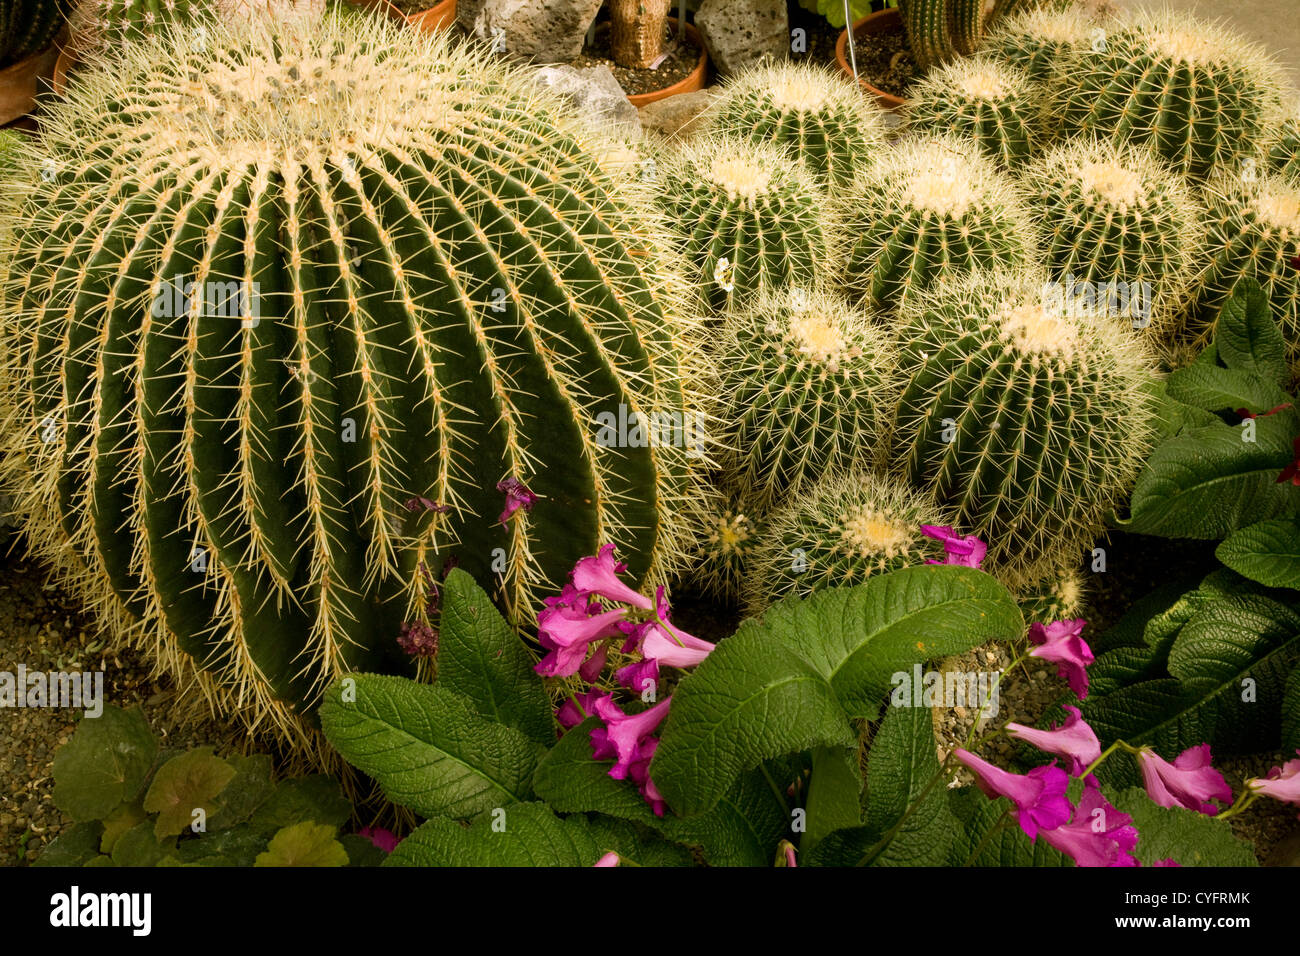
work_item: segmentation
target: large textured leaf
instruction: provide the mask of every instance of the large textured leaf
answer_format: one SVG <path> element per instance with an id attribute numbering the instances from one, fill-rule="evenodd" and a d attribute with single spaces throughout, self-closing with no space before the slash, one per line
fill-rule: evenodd
<path id="1" fill-rule="evenodd" d="M 1167 391 L 1168 399 L 1211 411 L 1225 411 L 1238 412 L 1241 408 L 1257 415 L 1292 401 L 1291 397 L 1275 383 L 1260 377 L 1255 372 L 1197 364 L 1174 372 L 1169 377 Z"/>
<path id="2" fill-rule="evenodd" d="M 890 707 L 874 738 L 868 760 L 867 787 L 867 826 L 876 840 L 870 865 L 881 866 L 944 865 L 957 834 L 957 823 L 950 811 L 943 782 L 933 783 L 939 770 L 931 709 L 919 707 Z"/>
<path id="3" fill-rule="evenodd" d="M 1119 793 L 1112 803 L 1117 809 L 1131 816 L 1140 836 L 1134 854 L 1143 865 L 1150 865 L 1165 859 L 1172 859 L 1184 866 L 1252 867 L 1258 864 L 1252 845 L 1235 837 L 1227 823 L 1187 809 L 1161 807 L 1153 803 L 1141 787 L 1134 787 Z"/>
<path id="4" fill-rule="evenodd" d="M 468 829 L 449 819 L 430 819 L 400 843 L 384 862 L 383 866 L 464 867 L 590 867 L 606 852 L 615 849 L 597 837 L 609 837 L 606 832 L 595 833 L 585 818 L 576 816 L 561 819 L 542 803 L 519 803 L 481 814 Z"/>
<path id="5" fill-rule="evenodd" d="M 622 861 L 644 867 L 688 867 L 694 865 L 694 859 L 689 849 L 679 844 L 669 841 L 650 828 L 627 820 L 595 815 L 587 821 L 592 838 L 603 848 L 617 853 Z"/>
<path id="6" fill-rule="evenodd" d="M 850 745 L 853 740 L 849 717 L 875 718 L 891 686 L 891 676 L 921 661 L 961 653 L 992 638 L 1014 638 L 1023 630 L 1023 619 L 1012 597 L 989 576 L 971 568 L 927 565 L 876 577 L 857 587 L 822 590 L 806 599 L 786 599 L 744 625 L 680 683 L 652 768 L 656 785 L 681 815 L 699 814 L 714 806 L 741 772 L 762 760 L 819 746 Z"/>
<path id="7" fill-rule="evenodd" d="M 1157 446 L 1135 484 L 1126 530 L 1136 533 L 1174 537 L 1207 539 L 1222 538 L 1238 528 L 1263 520 L 1300 514 L 1300 497 L 1291 486 L 1277 483 L 1278 474 L 1293 459 L 1292 439 L 1300 428 L 1300 420 L 1292 410 L 1254 420 L 1256 441 L 1245 441 L 1242 427 L 1217 424 L 1192 429 Z"/>
<path id="8" fill-rule="evenodd" d="M 317 774 L 304 777 L 281 780 L 270 795 L 257 807 L 249 823 L 256 832 L 268 837 L 281 828 L 307 821 L 340 828 L 352 815 L 352 806 L 343 793 L 338 781 L 328 775 Z"/>
<path id="9" fill-rule="evenodd" d="M 1072 862 L 1041 839 L 1031 842 L 1020 827 L 1004 813 L 1013 806 L 1005 799 L 990 800 L 974 786 L 946 792 L 949 808 L 958 823 L 958 835 L 950 848 L 948 862 L 949 866 L 1018 867 L 1070 866 Z"/>
<path id="10" fill-rule="evenodd" d="M 77 822 L 104 819 L 120 804 L 134 799 L 142 787 L 157 753 L 157 743 L 140 709 L 125 710 L 108 704 L 99 717 L 81 719 L 72 737 L 55 755 L 53 764 L 54 786 L 53 796 L 56 806 Z"/>
<path id="11" fill-rule="evenodd" d="M 549 745 L 554 739 L 554 723 L 550 704 L 541 680 L 533 668 L 535 661 L 519 638 L 492 604 L 490 599 L 468 573 L 454 568 L 444 582 L 438 654 L 438 685 L 465 696 L 488 719 L 515 728 L 540 744 Z"/>
<path id="12" fill-rule="evenodd" d="M 1281 748 L 1288 753 L 1292 751 L 1300 751 L 1300 668 L 1295 668 L 1288 678 L 1284 690 L 1282 713 Z"/>
<path id="13" fill-rule="evenodd" d="M 82 866 L 99 855 L 99 849 L 103 828 L 101 823 L 97 820 L 76 823 L 65 830 L 43 848 L 39 857 L 31 864 L 36 867 L 77 867 Z"/>
<path id="14" fill-rule="evenodd" d="M 1245 577 L 1270 587 L 1300 588 L 1300 521 L 1294 517 L 1260 522 L 1236 531 L 1220 544 L 1215 556 L 1226 565 Z"/>
<path id="15" fill-rule="evenodd" d="M 1285 385 L 1289 376 L 1284 338 L 1279 326 L 1272 317 L 1268 294 L 1255 279 L 1242 279 L 1222 307 L 1216 326 L 1215 347 L 1218 357 L 1228 369 L 1251 372 L 1276 385 Z"/>
<path id="16" fill-rule="evenodd" d="M 206 816 L 218 808 L 216 798 L 236 774 L 235 768 L 213 754 L 211 748 L 203 747 L 173 758 L 159 768 L 144 798 L 143 809 L 158 814 L 155 824 L 155 835 L 160 840 L 165 837 L 178 835 L 193 824 L 195 811 L 202 810 L 206 827 Z"/>
<path id="17" fill-rule="evenodd" d="M 715 807 L 707 813 L 688 818 L 656 817 L 633 783 L 608 777 L 609 763 L 592 760 L 589 730 L 600 722 L 592 717 L 566 734 L 538 765 L 533 782 L 536 795 L 558 812 L 596 812 L 650 826 L 679 843 L 699 846 L 706 860 L 714 866 L 769 866 L 779 840 L 789 835 L 791 819 L 786 807 L 779 801 L 760 769 L 742 774 Z"/>
<path id="18" fill-rule="evenodd" d="M 329 740 L 346 760 L 375 779 L 389 798 L 426 816 L 470 817 L 484 810 L 530 798 L 530 780 L 541 748 L 516 729 L 484 719 L 466 698 L 449 690 L 396 677 L 365 674 L 334 683 L 327 692 L 321 708 L 321 724 Z M 355 701 L 344 702 L 346 680 L 355 680 Z"/>
<path id="19" fill-rule="evenodd" d="M 836 830 L 855 828 L 862 824 L 862 778 L 858 763 L 858 748 L 820 747 L 813 750 L 811 775 L 809 779 L 806 803 L 806 829 L 799 843 L 800 851 L 807 851 L 823 838 Z"/>

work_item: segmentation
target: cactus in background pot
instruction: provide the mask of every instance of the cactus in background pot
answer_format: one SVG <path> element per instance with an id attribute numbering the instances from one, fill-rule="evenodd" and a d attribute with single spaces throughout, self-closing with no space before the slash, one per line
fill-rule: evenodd
<path id="1" fill-rule="evenodd" d="M 0 69 L 8 67 L 45 50 L 53 43 L 68 14 L 72 0 L 0 0 Z"/>
<path id="2" fill-rule="evenodd" d="M 1047 276 L 1032 269 L 1015 272 L 980 273 L 949 282 L 907 304 L 898 327 L 905 384 L 894 430 L 894 461 L 903 475 L 955 510 L 955 525 L 987 542 L 989 565 L 1014 582 L 1044 576 L 1091 541 L 1109 509 L 1127 492 L 1151 443 L 1152 413 L 1146 395 L 1152 366 L 1132 333 L 1088 312 L 1063 311 L 1044 299 Z"/>
<path id="3" fill-rule="evenodd" d="M 397 636 L 430 638 L 439 575 L 454 564 L 475 575 L 517 621 L 529 618 L 580 558 L 613 541 L 634 582 L 654 581 L 685 544 L 677 516 L 688 482 L 696 423 L 686 344 L 695 308 L 646 184 L 607 172 L 600 154 L 615 144 L 535 87 L 527 74 L 444 38 L 335 12 L 322 19 L 214 25 L 205 39 L 180 30 L 130 44 L 49 109 L 42 144 L 23 150 L 21 194 L 0 209 L 7 486 L 15 493 L 29 539 L 97 609 L 118 641 L 144 647 L 164 671 L 254 727 L 271 725 L 296 742 L 311 740 L 305 720 L 326 683 L 349 671 L 409 669 Z M 431 652 L 430 639 L 406 642 L 408 652 Z"/>
<path id="4" fill-rule="evenodd" d="M 954 136 L 909 141 L 878 155 L 850 193 L 848 235 L 853 238 L 848 257 L 846 283 L 873 309 L 893 308 L 948 275 L 981 268 L 1027 266 L 1034 258 L 1035 234 L 1020 188 L 969 143 Z"/>

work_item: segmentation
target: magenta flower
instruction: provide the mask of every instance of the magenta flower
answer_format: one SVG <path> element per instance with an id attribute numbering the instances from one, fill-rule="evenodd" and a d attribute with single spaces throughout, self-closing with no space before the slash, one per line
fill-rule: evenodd
<path id="1" fill-rule="evenodd" d="M 1040 830 L 1051 830 L 1070 820 L 1071 808 L 1066 793 L 1070 777 L 1054 764 L 1033 769 L 1027 775 L 1018 775 L 1001 769 L 985 761 L 966 750 L 959 748 L 952 751 L 958 760 L 975 773 L 977 786 L 990 798 L 1005 797 L 1015 803 L 1017 819 L 1022 829 L 1033 840 Z"/>
<path id="2" fill-rule="evenodd" d="M 1220 773 L 1212 768 L 1209 743 L 1186 749 L 1172 764 L 1161 758 L 1149 747 L 1143 748 L 1138 759 L 1148 796 L 1158 805 L 1169 808 L 1183 807 L 1209 815 L 1216 815 L 1220 809 L 1208 801 L 1212 798 L 1228 803 L 1232 803 L 1232 791 Z"/>
<path id="3" fill-rule="evenodd" d="M 519 479 L 512 476 L 497 483 L 496 489 L 506 495 L 506 503 L 505 508 L 499 517 L 499 523 L 506 524 L 511 516 L 520 508 L 529 513 L 537 500 L 537 496 L 528 489 Z"/>
<path id="4" fill-rule="evenodd" d="M 1077 777 L 1094 761 L 1101 756 L 1101 746 L 1095 733 L 1083 719 L 1081 711 L 1075 707 L 1067 705 L 1063 708 L 1069 715 L 1064 724 L 1046 731 L 1029 727 L 1010 721 L 1006 726 L 1007 732 L 1012 736 L 1023 740 L 1044 751 L 1070 760 L 1070 775 Z"/>
<path id="5" fill-rule="evenodd" d="M 1139 833 L 1132 823 L 1132 818 L 1116 809 L 1105 799 L 1096 783 L 1089 779 L 1070 823 L 1051 829 L 1044 829 L 1041 834 L 1046 843 L 1073 859 L 1080 867 L 1122 867 L 1139 866 L 1138 862 L 1131 854 L 1138 841 Z"/>
<path id="6" fill-rule="evenodd" d="M 591 657 L 579 667 L 578 673 L 581 678 L 588 683 L 593 683 L 604 669 L 608 659 L 608 644 L 603 643 Z"/>
<path id="7" fill-rule="evenodd" d="M 657 660 L 660 665 L 687 668 L 699 664 L 717 645 L 693 636 L 671 625 L 671 609 L 664 596 L 664 590 L 661 586 L 656 592 L 655 609 L 658 616 L 641 623 L 632 634 L 631 645 L 639 649 L 644 658 Z"/>
<path id="8" fill-rule="evenodd" d="M 582 592 L 596 594 L 609 600 L 647 610 L 653 608 L 649 598 L 635 591 L 619 579 L 618 575 L 626 570 L 626 564 L 614 560 L 615 545 L 611 543 L 601 547 L 597 555 L 581 558 L 575 566 L 569 577 L 573 587 Z"/>
<path id="9" fill-rule="evenodd" d="M 659 678 L 659 663 L 656 659 L 650 658 L 618 669 L 615 674 L 615 678 L 619 685 L 632 691 L 637 694 L 641 694 L 645 692 L 648 686 L 658 687 Z"/>
<path id="10" fill-rule="evenodd" d="M 593 758 L 599 760 L 614 756 L 616 760 L 608 775 L 616 779 L 627 779 L 635 761 L 648 765 L 649 757 L 643 751 L 643 744 L 667 715 L 671 702 L 671 695 L 644 712 L 626 716 L 614 702 L 611 695 L 604 695 L 593 702 L 593 710 L 605 723 L 605 727 L 592 729 Z"/>
<path id="11" fill-rule="evenodd" d="M 424 497 L 414 497 L 407 500 L 403 503 L 405 509 L 409 511 L 415 511 L 420 510 L 438 513 L 446 513 L 451 510 L 449 506 L 443 505 L 428 498 Z"/>
<path id="12" fill-rule="evenodd" d="M 1028 635 L 1031 642 L 1039 645 L 1030 651 L 1030 656 L 1058 663 L 1058 676 L 1067 680 L 1072 691 L 1081 699 L 1086 698 L 1088 690 L 1088 677 L 1086 669 L 1094 660 L 1094 655 L 1086 642 L 1082 639 L 1081 634 L 1086 622 L 1083 618 L 1054 622 L 1045 626 L 1037 623 L 1032 625 Z"/>
<path id="13" fill-rule="evenodd" d="M 1300 804 L 1300 759 L 1286 761 L 1281 767 L 1272 767 L 1266 778 L 1252 778 L 1246 781 L 1246 785 L 1255 792 L 1283 802 Z M 1300 749 L 1296 749 L 1297 755 L 1300 755 Z"/>
<path id="14" fill-rule="evenodd" d="M 617 853 L 613 852 L 606 852 L 592 867 L 617 867 L 620 863 L 620 859 Z"/>
<path id="15" fill-rule="evenodd" d="M 656 816 L 662 817 L 666 808 L 666 803 L 649 776 L 649 766 L 659 743 L 657 738 L 647 737 L 640 744 L 636 755 L 629 767 L 628 775 L 637 785 L 642 796 L 651 807 Z"/>
<path id="16" fill-rule="evenodd" d="M 1151 867 L 1177 867 L 1181 868 L 1181 864 L 1171 858 L 1167 858 L 1151 863 Z"/>
<path id="17" fill-rule="evenodd" d="M 426 624 L 418 623 L 404 622 L 401 626 L 399 635 L 396 640 L 399 646 L 408 655 L 414 657 L 432 657 L 437 655 L 439 631 Z"/>
<path id="18" fill-rule="evenodd" d="M 623 633 L 618 624 L 624 623 L 625 610 L 618 609 L 589 616 L 578 616 L 585 613 L 574 607 L 557 604 L 546 608 L 538 614 L 539 628 L 539 641 L 549 652 L 535 667 L 536 672 L 545 676 L 568 676 L 578 672 L 586 658 L 589 644 Z"/>
<path id="19" fill-rule="evenodd" d="M 952 526 L 921 525 L 921 530 L 926 536 L 941 541 L 944 547 L 946 556 L 944 561 L 928 560 L 928 564 L 942 564 L 964 566 L 978 569 L 987 551 L 987 545 L 976 536 L 958 536 Z"/>
<path id="20" fill-rule="evenodd" d="M 367 839 L 375 846 L 386 853 L 391 853 L 401 841 L 392 831 L 383 828 L 373 827 L 363 827 L 358 830 L 356 835 Z"/>
<path id="21" fill-rule="evenodd" d="M 567 729 L 577 726 L 594 713 L 594 701 L 603 695 L 599 690 L 593 690 L 566 699 L 556 710 L 556 717 L 561 726 Z"/>

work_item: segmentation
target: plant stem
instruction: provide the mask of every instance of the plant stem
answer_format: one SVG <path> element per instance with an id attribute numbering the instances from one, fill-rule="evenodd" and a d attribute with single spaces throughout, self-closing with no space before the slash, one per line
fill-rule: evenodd
<path id="1" fill-rule="evenodd" d="M 992 828 L 991 826 L 962 867 L 970 867 L 983 851 L 993 836 L 1005 828 L 1010 821 L 1010 815 L 1011 808 L 1007 807 Z"/>

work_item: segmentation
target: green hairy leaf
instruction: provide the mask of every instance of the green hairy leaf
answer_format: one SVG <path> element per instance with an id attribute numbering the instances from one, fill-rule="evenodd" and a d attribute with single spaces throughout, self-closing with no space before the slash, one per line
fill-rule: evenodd
<path id="1" fill-rule="evenodd" d="M 56 753 L 53 765 L 55 804 L 77 822 L 106 818 L 120 803 L 132 800 L 141 790 L 157 752 L 157 743 L 140 709 L 124 710 L 108 704 L 99 718 L 80 719 L 72 738 Z"/>
<path id="2" fill-rule="evenodd" d="M 849 720 L 855 717 L 874 719 L 890 689 L 892 675 L 925 660 L 961 653 L 994 638 L 1017 638 L 1024 628 L 1020 611 L 1006 590 L 988 575 L 970 568 L 924 565 L 877 577 L 858 587 L 824 590 L 805 600 L 786 599 L 745 624 L 679 684 L 651 772 L 666 800 L 683 816 L 701 813 L 714 806 L 741 772 L 766 759 L 819 746 L 850 746 L 855 739 Z"/>
<path id="3" fill-rule="evenodd" d="M 1222 542 L 1216 551 L 1216 557 L 1227 566 L 1245 577 L 1269 587 L 1284 587 L 1300 589 L 1300 519 L 1285 518 L 1259 522 L 1234 532 Z"/>
<path id="4" fill-rule="evenodd" d="M 1134 854 L 1145 867 L 1165 859 L 1172 859 L 1184 866 L 1254 867 L 1258 865 L 1252 845 L 1235 836 L 1227 824 L 1194 811 L 1181 808 L 1165 808 L 1153 803 L 1141 786 L 1121 791 L 1113 801 L 1115 808 L 1130 815 L 1140 835 Z"/>
<path id="5" fill-rule="evenodd" d="M 1278 386 L 1285 385 L 1289 377 L 1286 356 L 1286 346 L 1281 329 L 1272 316 L 1268 294 L 1256 280 L 1247 278 L 1240 281 L 1222 307 L 1215 331 L 1215 346 L 1218 357 L 1228 369 L 1252 373 L 1269 383 Z"/>
<path id="6" fill-rule="evenodd" d="M 530 780 L 542 749 L 516 729 L 484 719 L 468 698 L 448 690 L 395 677 L 361 674 L 335 683 L 328 689 L 321 710 L 321 723 L 327 737 L 348 762 L 372 776 L 391 800 L 426 816 L 471 817 L 485 809 L 528 799 L 531 795 Z M 349 681 L 355 681 L 355 700 L 348 702 L 343 697 Z"/>
<path id="7" fill-rule="evenodd" d="M 211 748 L 205 747 L 174 757 L 159 768 L 144 799 L 143 808 L 148 812 L 158 814 L 155 823 L 155 833 L 158 839 L 178 835 L 190 826 L 194 819 L 194 810 L 203 810 L 206 826 L 206 815 L 217 807 L 215 799 L 236 774 L 235 768 L 213 754 Z"/>
<path id="8" fill-rule="evenodd" d="M 485 811 L 467 828 L 447 819 L 432 819 L 423 824 L 398 845 L 383 866 L 561 867 L 590 867 L 606 852 L 615 850 L 607 831 L 597 830 L 580 815 L 561 819 L 542 803 L 518 803 Z"/>

